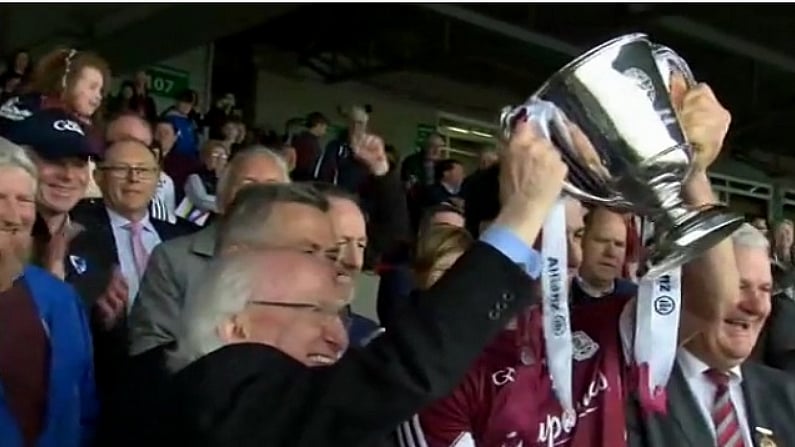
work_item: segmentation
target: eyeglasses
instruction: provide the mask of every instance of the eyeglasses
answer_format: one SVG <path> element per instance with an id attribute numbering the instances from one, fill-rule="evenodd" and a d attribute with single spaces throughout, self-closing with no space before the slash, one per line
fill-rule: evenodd
<path id="1" fill-rule="evenodd" d="M 119 179 L 125 179 L 134 175 L 137 178 L 143 180 L 153 180 L 159 173 L 159 168 L 155 167 L 129 166 L 123 166 L 119 165 L 117 166 L 103 166 L 99 167 L 100 170 L 108 173 L 112 177 Z"/>
<path id="2" fill-rule="evenodd" d="M 352 323 L 352 316 L 350 308 L 346 305 L 341 305 L 327 303 L 323 304 L 302 303 L 288 302 L 279 302 L 259 300 L 254 300 L 247 303 L 262 306 L 269 306 L 290 309 L 292 309 L 325 318 L 330 318 L 334 319 L 339 318 L 346 330 L 350 328 Z"/>

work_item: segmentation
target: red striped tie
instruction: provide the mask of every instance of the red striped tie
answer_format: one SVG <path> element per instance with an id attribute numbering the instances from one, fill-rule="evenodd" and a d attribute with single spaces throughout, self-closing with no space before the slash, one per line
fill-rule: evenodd
<path id="1" fill-rule="evenodd" d="M 714 370 L 708 370 L 705 373 L 711 382 L 716 386 L 716 390 L 714 402 L 712 410 L 712 419 L 715 427 L 716 437 L 716 447 L 745 447 L 745 444 L 735 408 L 730 396 L 729 387 L 730 375 Z"/>

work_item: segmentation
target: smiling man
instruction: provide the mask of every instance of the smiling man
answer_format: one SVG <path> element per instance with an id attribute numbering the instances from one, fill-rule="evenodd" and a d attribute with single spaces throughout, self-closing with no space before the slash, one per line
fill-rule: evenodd
<path id="1" fill-rule="evenodd" d="M 83 230 L 82 226 L 71 220 L 70 213 L 84 194 L 90 177 L 88 160 L 92 153 L 91 146 L 83 128 L 66 112 L 56 109 L 49 109 L 38 112 L 29 118 L 9 126 L 5 131 L 4 137 L 26 149 L 39 172 L 38 189 L 36 197 L 37 223 L 34 228 L 36 262 L 60 278 L 70 283 L 78 282 L 85 276 L 89 263 L 79 249 L 71 244 L 72 239 Z"/>
<path id="2" fill-rule="evenodd" d="M 80 248 L 84 256 L 86 270 L 75 285 L 92 314 L 96 373 L 101 400 L 106 401 L 114 391 L 127 360 L 126 317 L 139 288 L 140 280 L 151 252 L 160 243 L 192 232 L 196 229 L 187 221 L 179 221 L 175 224 L 150 218 L 149 205 L 157 184 L 160 169 L 154 154 L 144 143 L 134 139 L 116 141 L 106 149 L 104 159 L 97 166 L 94 177 L 102 195 L 102 202 L 84 205 L 72 214 L 85 230 L 73 238 L 72 245 Z"/>
<path id="3" fill-rule="evenodd" d="M 629 418 L 629 447 L 700 446 L 737 447 L 791 445 L 795 442 L 795 428 L 791 423 L 795 415 L 795 380 L 788 374 L 747 360 L 771 311 L 772 276 L 768 256 L 768 241 L 760 231 L 747 223 L 732 235 L 740 282 L 741 299 L 736 305 L 725 308 L 720 317 L 698 328 L 699 332 L 679 350 L 676 367 L 668 385 L 668 416 Z"/>

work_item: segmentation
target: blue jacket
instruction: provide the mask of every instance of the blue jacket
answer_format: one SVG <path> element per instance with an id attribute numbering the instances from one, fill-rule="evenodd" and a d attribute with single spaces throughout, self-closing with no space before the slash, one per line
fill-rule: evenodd
<path id="1" fill-rule="evenodd" d="M 169 109 L 163 115 L 165 119 L 171 122 L 177 133 L 177 139 L 172 150 L 180 154 L 191 157 L 197 160 L 199 159 L 199 139 L 195 123 L 192 119 L 179 113 L 174 109 Z"/>
<path id="2" fill-rule="evenodd" d="M 81 299 L 72 287 L 37 267 L 29 266 L 24 271 L 23 278 L 32 295 L 50 342 L 50 365 L 48 399 L 44 429 L 38 440 L 37 447 L 85 447 L 91 444 L 98 410 L 93 371 L 93 359 L 91 334 Z M 21 447 L 22 443 L 17 423 L 9 413 L 0 382 L 0 444 L 4 447 Z"/>

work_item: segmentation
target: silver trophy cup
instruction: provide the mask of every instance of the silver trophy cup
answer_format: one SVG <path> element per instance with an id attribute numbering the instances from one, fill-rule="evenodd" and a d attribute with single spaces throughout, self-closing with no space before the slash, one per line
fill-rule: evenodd
<path id="1" fill-rule="evenodd" d="M 726 206 L 715 204 L 694 208 L 684 206 L 681 195 L 683 182 L 691 172 L 692 148 L 685 137 L 669 97 L 671 74 L 680 72 L 691 86 L 696 84 L 687 64 L 670 49 L 650 42 L 645 34 L 630 34 L 609 41 L 585 53 L 558 71 L 522 106 L 505 108 L 501 118 L 502 127 L 508 135 L 517 119 L 530 117 L 560 150 L 569 170 L 564 192 L 582 201 L 640 215 L 654 223 L 654 247 L 647 257 L 645 274 L 654 277 L 681 265 L 698 256 L 727 237 L 742 224 L 742 217 L 727 212 Z"/>

